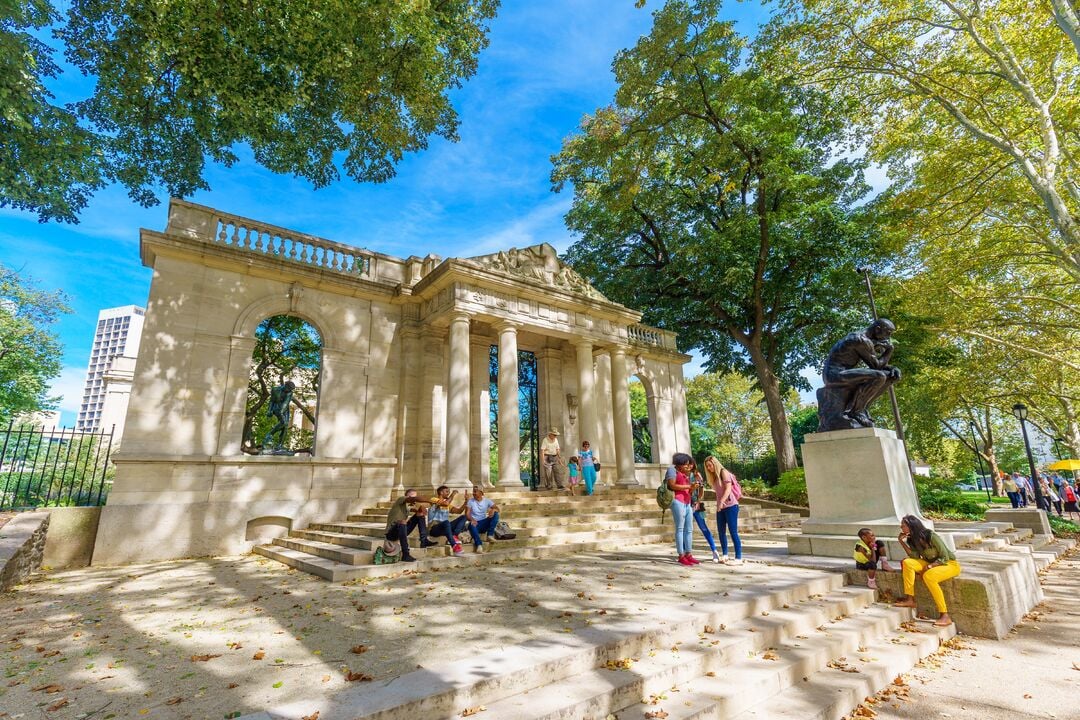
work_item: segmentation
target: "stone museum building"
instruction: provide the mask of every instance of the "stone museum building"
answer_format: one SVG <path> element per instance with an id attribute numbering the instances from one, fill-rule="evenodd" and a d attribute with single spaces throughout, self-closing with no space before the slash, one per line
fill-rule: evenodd
<path id="1" fill-rule="evenodd" d="M 640 324 L 641 313 L 607 300 L 544 244 L 470 258 L 390 257 L 173 199 L 165 231 L 141 230 L 141 258 L 153 273 L 114 484 L 101 517 L 93 562 L 102 564 L 241 552 L 275 534 L 367 508 L 404 487 L 484 485 L 518 489 L 536 480 L 538 441 L 551 429 L 557 429 L 565 460 L 588 439 L 602 465 L 603 483 L 655 485 L 658 464 L 690 446 L 683 373 L 688 356 L 677 351 L 674 334 Z M 293 340 L 270 328 L 275 317 L 306 327 L 308 360 L 270 380 L 256 373 Z M 276 445 L 264 439 L 267 386 L 288 381 L 297 387 L 288 408 L 289 440 Z M 652 458 L 635 458 L 628 383 L 634 378 L 642 383 L 647 395 Z"/>

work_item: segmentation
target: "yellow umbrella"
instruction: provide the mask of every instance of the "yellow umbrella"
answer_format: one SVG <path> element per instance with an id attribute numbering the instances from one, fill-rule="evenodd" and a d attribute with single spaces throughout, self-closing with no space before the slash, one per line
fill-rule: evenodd
<path id="1" fill-rule="evenodd" d="M 1050 470 L 1075 471 L 1080 469 L 1080 460 L 1076 459 L 1066 459 L 1064 460 L 1060 460 L 1046 467 Z"/>

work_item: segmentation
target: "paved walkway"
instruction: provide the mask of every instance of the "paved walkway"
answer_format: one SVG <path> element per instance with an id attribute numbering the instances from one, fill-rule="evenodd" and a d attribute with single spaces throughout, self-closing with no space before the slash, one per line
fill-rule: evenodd
<path id="1" fill-rule="evenodd" d="M 1018 718 L 1051 718 L 1075 720 L 1080 717 L 1080 551 L 1073 550 L 1048 569 L 1043 578 L 1045 601 L 1003 641 L 963 637 L 955 640 L 939 654 L 925 661 L 907 677 L 908 685 L 903 692 L 891 694 L 872 706 L 879 720 L 955 718 L 977 718 L 981 720 L 1014 720 Z"/>

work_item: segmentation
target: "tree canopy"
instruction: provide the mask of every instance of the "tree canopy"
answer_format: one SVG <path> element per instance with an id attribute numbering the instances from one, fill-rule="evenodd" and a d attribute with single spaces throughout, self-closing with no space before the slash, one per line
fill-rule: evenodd
<path id="1" fill-rule="evenodd" d="M 582 237 L 567 251 L 568 260 L 608 297 L 645 310 L 646 321 L 678 332 L 682 345 L 702 349 L 712 370 L 731 370 L 755 376 L 769 410 L 772 438 L 781 472 L 797 465 L 784 405 L 785 389 L 806 386 L 798 371 L 818 363 L 831 342 L 859 322 L 862 299 L 856 267 L 877 260 L 877 239 L 859 202 L 867 192 L 860 162 L 839 156 L 837 143 L 845 127 L 847 109 L 820 92 L 779 81 L 743 61 L 746 43 L 727 22 L 718 21 L 719 1 L 671 1 L 655 13 L 652 32 L 615 58 L 613 68 L 619 86 L 612 104 L 583 119 L 581 131 L 566 139 L 554 161 L 553 181 L 557 190 L 572 185 L 575 199 L 565 222 Z"/>
<path id="2" fill-rule="evenodd" d="M 0 264 L 0 423 L 6 424 L 17 415 L 55 408 L 56 398 L 48 397 L 49 381 L 60 374 L 62 349 L 56 335 L 49 327 L 63 313 L 69 312 L 63 293 L 43 291 L 35 288 L 30 279 L 21 277 L 16 271 Z"/>
<path id="3" fill-rule="evenodd" d="M 207 160 L 229 165 L 237 161 L 236 145 L 249 144 L 257 162 L 275 172 L 294 174 L 321 188 L 345 175 L 359 181 L 387 181 L 405 153 L 425 149 L 431 134 L 455 140 L 458 120 L 447 93 L 473 74 L 499 0 L 444 0 L 438 3 L 355 0 L 308 4 L 285 0 L 251 4 L 180 0 L 166 3 L 155 0 L 74 0 L 62 17 L 51 0 L 0 1 L 0 159 L 0 205 L 36 212 L 41 220 L 74 221 L 94 191 L 109 182 L 120 181 L 135 201 L 150 206 L 160 190 L 181 198 L 208 187 L 204 177 Z M 75 103 L 56 104 L 46 85 L 60 74 L 52 44 L 39 39 L 52 33 L 68 62 L 93 80 L 93 93 Z"/>

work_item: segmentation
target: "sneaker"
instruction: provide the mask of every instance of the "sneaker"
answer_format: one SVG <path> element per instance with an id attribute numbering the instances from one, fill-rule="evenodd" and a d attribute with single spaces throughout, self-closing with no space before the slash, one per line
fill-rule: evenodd
<path id="1" fill-rule="evenodd" d="M 867 585 L 868 589 L 876 590 L 877 586 L 876 579 L 874 578 L 868 578 Z"/>
<path id="2" fill-rule="evenodd" d="M 482 544 L 474 544 L 474 553 L 482 553 L 484 552 Z"/>
<path id="3" fill-rule="evenodd" d="M 727 564 L 732 565 L 742 565 L 744 561 L 740 558 L 736 558 L 734 559 L 727 560 Z"/>
<path id="4" fill-rule="evenodd" d="M 714 551 L 712 555 L 712 562 L 716 564 L 717 564 L 721 563 L 721 559 L 718 553 Z"/>
<path id="5" fill-rule="evenodd" d="M 689 553 L 685 556 L 689 562 L 690 565 L 696 565 L 700 564 L 700 561 L 699 561 L 690 554 Z"/>
<path id="6" fill-rule="evenodd" d="M 687 566 L 692 566 L 693 564 L 688 560 L 686 555 L 678 557 L 678 563 Z"/>
<path id="7" fill-rule="evenodd" d="M 453 556 L 460 556 L 464 555 L 462 547 L 460 543 L 455 543 L 452 548 Z"/>
<path id="8" fill-rule="evenodd" d="M 425 540 L 421 542 L 421 548 L 424 548 L 433 547 L 437 545 L 437 543 L 433 541 L 429 540 Z"/>
<path id="9" fill-rule="evenodd" d="M 493 542 L 497 539 L 492 534 L 488 534 L 490 535 L 487 535 L 486 540 L 489 542 Z"/>
<path id="10" fill-rule="evenodd" d="M 401 562 L 416 562 L 417 560 L 416 558 L 410 555 L 406 555 L 401 558 Z"/>

